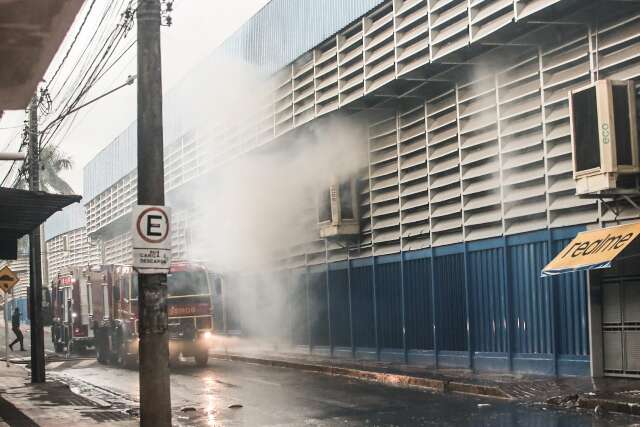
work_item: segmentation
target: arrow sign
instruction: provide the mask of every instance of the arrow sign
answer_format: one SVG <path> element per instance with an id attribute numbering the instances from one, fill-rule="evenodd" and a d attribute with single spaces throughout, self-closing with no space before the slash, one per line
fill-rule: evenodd
<path id="1" fill-rule="evenodd" d="M 11 270 L 7 265 L 0 270 L 0 289 L 7 293 L 17 284 L 20 280 L 15 272 Z"/>

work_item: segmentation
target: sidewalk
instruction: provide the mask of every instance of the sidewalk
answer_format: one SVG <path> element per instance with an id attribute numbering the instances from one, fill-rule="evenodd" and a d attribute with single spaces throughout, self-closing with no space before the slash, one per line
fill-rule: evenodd
<path id="1" fill-rule="evenodd" d="M 630 379 L 577 377 L 559 378 L 498 373 L 477 373 L 463 369 L 436 369 L 398 363 L 386 363 L 369 360 L 357 360 L 325 357 L 294 350 L 295 349 L 275 351 L 264 346 L 254 347 L 240 344 L 227 347 L 226 351 L 217 349 L 210 354 L 212 358 L 231 360 L 305 370 L 330 375 L 342 376 L 394 386 L 420 388 L 435 391 L 468 394 L 520 402 L 524 404 L 558 406 L 566 408 L 579 408 L 592 410 L 599 406 L 598 411 L 606 411 L 640 415 L 640 380 Z"/>
<path id="2" fill-rule="evenodd" d="M 31 384 L 28 372 L 23 367 L 13 364 L 7 367 L 3 360 L 0 365 L 0 425 L 23 426 L 85 426 L 97 425 L 108 426 L 137 426 L 139 421 L 120 411 L 111 410 L 103 407 L 98 403 L 73 393 L 68 386 L 56 381 L 51 381 L 44 384 Z"/>

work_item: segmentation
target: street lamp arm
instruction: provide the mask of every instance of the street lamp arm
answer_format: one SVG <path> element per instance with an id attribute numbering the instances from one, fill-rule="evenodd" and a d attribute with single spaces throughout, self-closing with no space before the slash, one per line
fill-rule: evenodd
<path id="1" fill-rule="evenodd" d="M 126 86 L 132 85 L 135 81 L 138 75 L 131 75 L 127 77 L 126 82 L 93 99 L 62 114 L 48 124 L 42 132 L 43 136 L 49 128 L 66 117 L 91 104 L 109 95 Z"/>

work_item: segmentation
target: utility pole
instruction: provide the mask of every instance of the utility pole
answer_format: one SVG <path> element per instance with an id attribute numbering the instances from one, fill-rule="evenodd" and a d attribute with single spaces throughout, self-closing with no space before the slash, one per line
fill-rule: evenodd
<path id="1" fill-rule="evenodd" d="M 30 253 L 30 270 L 29 305 L 31 328 L 30 332 L 31 338 L 31 383 L 41 383 L 45 382 L 44 336 L 43 332 L 42 311 L 41 238 L 40 227 L 36 227 L 29 235 Z M 37 94 L 33 97 L 29 112 L 28 179 L 29 191 L 40 191 L 40 182 L 39 175 L 40 170 L 39 156 L 38 119 L 37 115 L 39 102 Z"/>
<path id="2" fill-rule="evenodd" d="M 164 206 L 164 189 L 161 61 L 160 29 L 161 25 L 161 7 L 160 0 L 140 0 L 137 9 L 137 21 L 138 85 L 137 92 L 138 114 L 138 144 L 137 148 L 138 164 L 138 204 Z M 171 427 L 171 410 L 168 343 L 167 292 L 167 274 L 139 274 L 139 305 L 138 310 L 140 321 L 139 333 L 140 387 L 140 413 L 142 426 Z"/>

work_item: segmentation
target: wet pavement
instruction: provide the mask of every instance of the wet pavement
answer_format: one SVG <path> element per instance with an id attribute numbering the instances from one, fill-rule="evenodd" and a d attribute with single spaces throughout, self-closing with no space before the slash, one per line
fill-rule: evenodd
<path id="1" fill-rule="evenodd" d="M 289 369 L 218 360 L 213 360 L 207 368 L 195 368 L 188 360 L 172 370 L 172 400 L 174 407 L 174 423 L 181 426 L 204 425 L 245 425 L 249 426 L 276 425 L 313 425 L 318 426 L 357 425 L 515 426 L 593 426 L 640 425 L 640 418 L 618 415 L 595 416 L 592 411 L 560 410 L 545 406 L 527 405 L 504 401 L 397 388 L 355 380 Z M 133 371 L 87 362 L 68 361 L 50 368 L 51 375 L 60 377 L 84 396 L 100 399 L 118 409 L 136 406 L 138 373 Z"/>
<path id="2" fill-rule="evenodd" d="M 175 425 L 184 426 L 213 425 L 220 426 L 305 425 L 324 426 L 347 425 L 427 425 L 450 426 L 590 426 L 640 425 L 640 417 L 612 414 L 594 415 L 594 411 L 577 408 L 566 410 L 529 401 L 525 403 L 400 388 L 348 378 L 286 368 L 223 360 L 212 359 L 207 368 L 196 368 L 189 359 L 172 370 L 172 397 Z M 136 371 L 101 365 L 89 354 L 71 359 L 51 358 L 47 365 L 48 379 L 65 381 L 83 402 L 66 402 L 83 406 L 85 418 L 102 425 L 109 425 L 127 413 L 137 415 L 138 397 L 138 375 Z M 28 357 L 29 353 L 13 352 L 10 357 Z M 45 345 L 51 351 L 50 338 L 46 330 Z M 3 330 L 0 326 L 0 343 L 3 343 Z M 58 406 L 53 402 L 50 410 Z"/>

